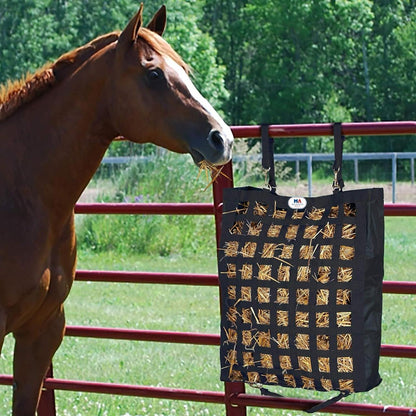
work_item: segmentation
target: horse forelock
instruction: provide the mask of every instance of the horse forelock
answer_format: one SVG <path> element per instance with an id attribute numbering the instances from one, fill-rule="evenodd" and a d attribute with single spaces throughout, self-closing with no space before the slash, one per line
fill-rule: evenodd
<path id="1" fill-rule="evenodd" d="M 95 53 L 112 43 L 118 40 L 119 32 L 113 32 L 98 37 L 87 44 L 64 54 L 54 62 L 47 64 L 33 74 L 29 73 L 24 77 L 19 80 L 13 81 L 7 81 L 4 85 L 0 85 L 0 122 L 13 114 L 22 106 L 32 101 L 52 87 L 57 83 L 65 79 L 74 72 Z"/>
<path id="2" fill-rule="evenodd" d="M 150 30 L 142 27 L 139 32 L 139 38 L 140 38 L 151 47 L 154 51 L 162 56 L 167 56 L 172 59 L 185 70 L 185 72 L 189 74 L 190 70 L 189 66 L 188 66 L 177 52 L 161 37 Z"/>

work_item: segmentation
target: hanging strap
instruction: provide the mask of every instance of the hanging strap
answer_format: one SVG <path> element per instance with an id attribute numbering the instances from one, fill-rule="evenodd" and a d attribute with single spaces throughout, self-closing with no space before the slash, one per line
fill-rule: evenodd
<path id="1" fill-rule="evenodd" d="M 340 394 L 326 401 L 320 403 L 307 410 L 306 409 L 306 413 L 312 413 L 317 412 L 337 402 L 350 394 L 349 392 L 343 392 L 340 392 Z"/>
<path id="2" fill-rule="evenodd" d="M 344 186 L 344 182 L 342 176 L 342 169 L 343 147 L 343 143 L 345 138 L 342 134 L 342 127 L 341 123 L 333 123 L 334 145 L 334 150 L 335 158 L 333 166 L 334 177 L 333 186 L 333 192 L 343 191 L 342 190 Z"/>
<path id="3" fill-rule="evenodd" d="M 262 151 L 262 166 L 264 170 L 268 176 L 268 185 L 272 191 L 276 191 L 275 171 L 274 162 L 274 157 L 273 146 L 274 142 L 273 138 L 269 137 L 269 124 L 262 124 L 261 127 Z"/>
<path id="4" fill-rule="evenodd" d="M 351 394 L 348 392 L 342 391 L 341 393 L 336 396 L 330 399 L 323 402 L 321 402 L 314 406 L 309 409 L 304 410 L 307 413 L 312 413 L 317 412 L 337 402 L 345 397 L 349 396 Z M 280 398 L 284 398 L 286 396 L 283 396 L 277 393 L 273 392 L 270 391 L 262 386 L 261 386 L 257 388 L 259 388 L 262 395 Z M 254 387 L 258 387 L 256 386 L 251 386 Z"/>

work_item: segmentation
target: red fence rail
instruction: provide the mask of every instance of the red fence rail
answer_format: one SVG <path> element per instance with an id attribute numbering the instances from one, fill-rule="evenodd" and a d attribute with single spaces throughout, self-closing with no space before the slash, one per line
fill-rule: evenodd
<path id="1" fill-rule="evenodd" d="M 245 416 L 247 406 L 299 410 L 306 410 L 319 402 L 312 400 L 268 397 L 246 394 L 243 383 L 225 383 L 225 392 L 204 391 L 128 385 L 57 379 L 50 373 L 45 380 L 45 388 L 38 414 L 42 416 L 56 416 L 53 390 L 66 390 L 97 393 L 225 404 L 227 416 Z M 76 214 L 146 214 L 185 215 L 215 215 L 217 241 L 219 237 L 221 218 L 222 188 L 232 186 L 232 166 L 230 162 L 225 168 L 226 176 L 220 176 L 214 186 L 214 204 L 187 204 L 78 204 L 75 210 Z M 67 326 L 66 336 L 85 337 L 208 345 L 217 346 L 221 343 L 219 335 L 168 331 L 138 330 L 119 328 L 105 328 L 74 326 Z M 198 274 L 78 270 L 76 276 L 78 281 L 109 282 L 124 282 L 146 284 L 169 284 L 211 286 L 218 286 L 218 275 Z M 346 123 L 342 125 L 342 133 L 347 136 L 354 135 L 391 135 L 416 134 L 416 121 L 401 122 L 361 123 Z M 342 414 L 365 415 L 408 415 L 416 412 L 416 408 L 342 402 L 330 406 L 324 411 Z M 274 137 L 327 136 L 332 135 L 332 124 L 302 124 L 300 125 L 270 125 L 269 134 Z M 381 355 L 391 357 L 416 358 L 416 346 L 398 345 L 381 345 Z M 416 294 L 416 282 L 385 281 L 383 285 L 383 293 L 406 294 Z M 385 204 L 385 216 L 416 216 L 416 204 Z M 236 138 L 260 137 L 260 126 L 239 126 L 231 128 Z M 8 375 L 0 375 L 0 384 L 12 385 L 12 377 Z"/>

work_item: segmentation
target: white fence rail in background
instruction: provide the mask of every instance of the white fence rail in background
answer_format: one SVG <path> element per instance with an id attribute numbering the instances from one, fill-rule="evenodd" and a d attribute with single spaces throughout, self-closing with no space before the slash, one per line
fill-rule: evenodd
<path id="1" fill-rule="evenodd" d="M 344 153 L 343 160 L 353 160 L 354 164 L 354 182 L 359 183 L 359 169 L 358 162 L 361 160 L 391 160 L 392 201 L 394 204 L 396 201 L 397 168 L 397 159 L 410 159 L 410 181 L 413 186 L 415 182 L 415 164 L 416 152 L 398 152 L 378 153 Z M 296 174 L 299 175 L 300 167 L 300 162 L 307 162 L 308 196 L 312 196 L 312 182 L 313 162 L 322 161 L 333 161 L 333 154 L 319 153 L 294 153 L 292 154 L 275 154 L 275 161 L 295 162 L 296 166 Z M 136 156 L 132 157 L 105 157 L 101 164 L 125 164 L 135 160 L 146 161 L 150 160 L 155 156 Z M 261 160 L 261 156 L 251 156 L 237 155 L 232 159 L 236 162 L 246 160 Z"/>

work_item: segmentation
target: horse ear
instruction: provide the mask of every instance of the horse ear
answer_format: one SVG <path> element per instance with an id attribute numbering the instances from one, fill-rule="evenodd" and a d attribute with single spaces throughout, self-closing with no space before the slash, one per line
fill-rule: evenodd
<path id="1" fill-rule="evenodd" d="M 149 24 L 147 26 L 148 29 L 156 33 L 161 36 L 162 36 L 165 30 L 166 26 L 166 9 L 165 5 L 162 5 L 160 9 L 158 11 L 153 17 Z"/>
<path id="2" fill-rule="evenodd" d="M 139 30 L 142 24 L 143 3 L 142 2 L 139 9 L 136 14 L 130 21 L 126 27 L 121 33 L 118 41 L 118 45 L 131 45 L 136 39 L 138 35 Z"/>

